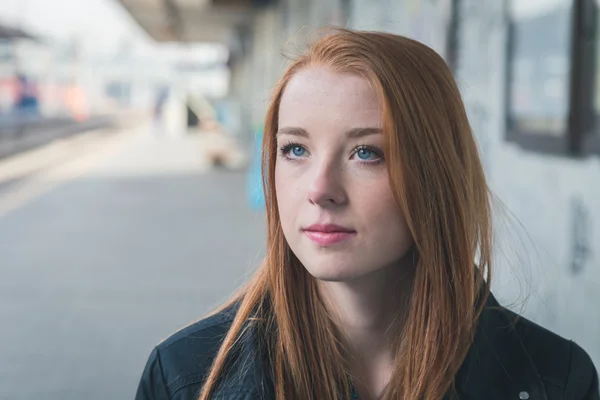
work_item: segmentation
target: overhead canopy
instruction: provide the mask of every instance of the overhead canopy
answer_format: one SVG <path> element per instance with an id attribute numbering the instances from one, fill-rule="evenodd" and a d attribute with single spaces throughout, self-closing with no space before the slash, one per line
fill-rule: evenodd
<path id="1" fill-rule="evenodd" d="M 256 4 L 265 1 L 247 0 L 118 0 L 146 32 L 153 38 L 158 41 L 197 42 L 224 42 L 228 40 L 231 30 L 237 26 L 247 23 L 251 17 L 253 8 Z"/>

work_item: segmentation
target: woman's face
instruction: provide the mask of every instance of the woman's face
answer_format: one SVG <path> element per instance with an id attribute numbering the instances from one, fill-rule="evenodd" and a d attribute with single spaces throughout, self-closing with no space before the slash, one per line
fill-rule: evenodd
<path id="1" fill-rule="evenodd" d="M 278 154 L 275 171 L 275 187 L 283 232 L 291 249 L 311 275 L 324 281 L 342 281 L 358 278 L 395 264 L 404 256 L 414 243 L 390 187 L 383 151 L 382 112 L 376 94 L 367 81 L 355 75 L 335 73 L 324 67 L 312 67 L 297 72 L 289 82 L 282 96 L 279 113 L 279 127 L 277 135 Z"/>

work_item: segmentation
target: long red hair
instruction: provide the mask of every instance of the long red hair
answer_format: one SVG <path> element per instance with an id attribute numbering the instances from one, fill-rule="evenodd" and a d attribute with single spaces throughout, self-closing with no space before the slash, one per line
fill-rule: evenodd
<path id="1" fill-rule="evenodd" d="M 277 154 L 276 138 L 280 100 L 288 82 L 298 70 L 312 66 L 324 66 L 336 72 L 355 74 L 369 81 L 378 95 L 383 112 L 383 130 L 386 137 L 386 160 L 391 187 L 414 239 L 416 256 L 415 275 L 404 328 L 397 347 L 397 364 L 383 398 L 408 400 L 439 399 L 452 388 L 454 379 L 471 345 L 477 320 L 489 292 L 491 268 L 491 223 L 489 194 L 482 166 L 460 94 L 451 72 L 442 58 L 430 48 L 414 40 L 392 34 L 336 29 L 312 43 L 304 53 L 293 61 L 275 88 L 265 121 L 263 148 L 263 173 L 268 229 L 266 258 L 253 278 L 222 309 L 235 303 L 240 305 L 232 325 L 216 357 L 199 398 L 206 400 L 214 393 L 227 366 L 226 360 L 249 320 L 265 325 L 272 334 L 261 338 L 269 352 L 276 399 L 281 400 L 336 400 L 350 398 L 347 376 L 340 337 L 319 295 L 316 281 L 303 267 L 290 249 L 282 232 L 274 183 L 274 173 Z"/>

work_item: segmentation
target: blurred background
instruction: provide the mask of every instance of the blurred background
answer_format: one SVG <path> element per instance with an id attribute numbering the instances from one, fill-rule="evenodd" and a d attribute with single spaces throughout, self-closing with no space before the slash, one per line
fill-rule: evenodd
<path id="1" fill-rule="evenodd" d="M 446 58 L 460 86 L 497 204 L 497 266 L 493 287 L 500 300 L 528 317 L 583 346 L 600 366 L 600 76 L 599 0 L 0 0 L 0 309 L 0 399 L 133 399 L 142 368 L 152 347 L 175 330 L 199 318 L 224 300 L 252 274 L 264 252 L 264 213 L 261 193 L 258 153 L 269 92 L 286 65 L 281 49 L 305 42 L 315 28 L 331 25 L 404 34 L 428 44 Z"/>

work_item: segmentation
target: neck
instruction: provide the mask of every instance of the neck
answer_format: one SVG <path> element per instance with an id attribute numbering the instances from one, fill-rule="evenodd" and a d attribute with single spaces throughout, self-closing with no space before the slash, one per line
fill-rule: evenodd
<path id="1" fill-rule="evenodd" d="M 413 266 L 403 262 L 350 281 L 336 282 L 319 281 L 319 288 L 328 310 L 332 315 L 341 334 L 347 363 L 351 373 L 356 378 L 355 385 L 362 398 L 377 398 L 387 383 L 393 371 L 396 354 L 395 346 L 402 331 L 410 297 L 413 278 Z"/>

